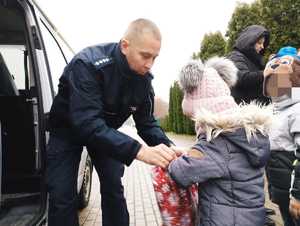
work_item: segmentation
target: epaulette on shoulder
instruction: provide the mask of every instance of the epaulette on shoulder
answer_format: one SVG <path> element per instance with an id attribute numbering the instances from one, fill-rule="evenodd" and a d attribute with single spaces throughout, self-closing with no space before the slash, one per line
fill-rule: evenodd
<path id="1" fill-rule="evenodd" d="M 114 61 L 115 60 L 111 57 L 103 57 L 98 59 L 93 63 L 96 68 L 101 68 L 105 66 L 113 63 Z"/>

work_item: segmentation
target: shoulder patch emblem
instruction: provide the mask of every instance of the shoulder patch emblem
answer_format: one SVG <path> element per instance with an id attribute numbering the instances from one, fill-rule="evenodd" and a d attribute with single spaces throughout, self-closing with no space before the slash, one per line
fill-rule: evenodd
<path id="1" fill-rule="evenodd" d="M 94 66 L 99 67 L 101 67 L 111 63 L 113 60 L 114 59 L 110 57 L 106 57 L 104 58 L 98 59 L 98 60 L 94 62 Z"/>

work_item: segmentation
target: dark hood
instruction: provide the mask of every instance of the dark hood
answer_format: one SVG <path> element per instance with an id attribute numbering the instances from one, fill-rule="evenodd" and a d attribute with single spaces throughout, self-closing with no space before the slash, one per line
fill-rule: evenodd
<path id="1" fill-rule="evenodd" d="M 251 165 L 258 168 L 265 166 L 269 158 L 270 154 L 270 145 L 269 138 L 259 133 L 256 133 L 255 137 L 251 137 L 250 142 L 247 139 L 245 129 L 238 129 L 236 132 L 232 133 L 222 133 L 221 137 L 223 137 L 231 143 L 236 146 L 243 150 L 244 150 Z"/>
<path id="2" fill-rule="evenodd" d="M 234 48 L 242 52 L 243 53 L 252 60 L 257 62 L 262 65 L 262 55 L 263 55 L 266 48 L 268 47 L 270 38 L 270 34 L 265 27 L 264 27 L 260 25 L 252 25 L 247 27 L 239 34 L 239 35 L 236 41 L 235 40 Z M 264 50 L 263 50 L 259 53 L 260 54 L 256 53 L 254 45 L 258 40 L 260 38 L 264 36 L 265 37 Z"/>

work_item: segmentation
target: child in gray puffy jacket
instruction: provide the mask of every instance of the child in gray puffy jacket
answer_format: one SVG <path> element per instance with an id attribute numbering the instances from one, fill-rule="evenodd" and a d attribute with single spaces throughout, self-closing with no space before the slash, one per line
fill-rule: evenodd
<path id="1" fill-rule="evenodd" d="M 292 208 L 289 214 L 291 179 L 291 175 L 294 168 L 293 165 L 296 159 L 300 157 L 299 151 L 300 143 L 300 97 L 299 93 L 300 85 L 300 57 L 297 56 L 297 49 L 291 46 L 287 46 L 280 49 L 276 55 L 268 63 L 264 71 L 264 91 L 265 95 L 271 97 L 274 107 L 274 112 L 276 119 L 273 124 L 269 133 L 271 150 L 271 156 L 266 169 L 269 182 L 269 191 L 272 202 L 276 203 L 279 207 L 280 212 L 285 226 L 293 226 L 300 225 L 300 215 L 299 210 Z M 296 176 L 291 191 L 292 203 L 298 203 L 300 205 L 299 179 L 299 168 L 296 164 Z"/>
<path id="2" fill-rule="evenodd" d="M 169 172 L 172 178 L 179 184 L 185 187 L 198 182 L 200 189 L 199 196 L 199 202 L 200 226 L 263 226 L 265 221 L 264 194 L 264 167 L 270 155 L 270 148 L 267 133 L 271 124 L 272 112 L 270 107 L 262 107 L 253 103 L 249 105 L 238 106 L 230 94 L 230 87 L 235 84 L 237 70 L 230 60 L 223 58 L 212 58 L 203 65 L 200 61 L 193 61 L 184 66 L 180 75 L 180 84 L 184 92 L 184 99 L 182 105 L 184 113 L 196 121 L 196 126 L 198 142 L 184 155 L 173 161 L 169 166 Z"/>

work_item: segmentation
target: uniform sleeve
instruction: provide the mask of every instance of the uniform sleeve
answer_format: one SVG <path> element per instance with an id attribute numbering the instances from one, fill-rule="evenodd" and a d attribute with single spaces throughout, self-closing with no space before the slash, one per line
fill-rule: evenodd
<path id="1" fill-rule="evenodd" d="M 238 80 L 236 86 L 242 87 L 246 87 L 248 90 L 249 88 L 250 87 L 248 86 L 257 88 L 258 87 L 263 83 L 263 71 L 250 71 L 248 66 L 246 63 L 244 58 L 240 56 L 230 55 L 232 56 L 228 57 L 229 59 L 233 61 L 235 65 L 238 69 Z"/>
<path id="2" fill-rule="evenodd" d="M 184 187 L 186 187 L 194 183 L 201 183 L 211 179 L 224 177 L 225 173 L 226 173 L 225 164 L 221 159 L 219 160 L 213 158 L 209 155 L 203 153 L 205 157 L 198 159 L 184 155 L 175 160 L 171 162 L 168 169 L 171 176 L 177 183 Z M 198 149 L 200 147 L 196 146 L 194 148 Z"/>
<path id="3" fill-rule="evenodd" d="M 144 101 L 144 102 L 133 115 L 133 116 L 139 136 L 150 146 L 154 146 L 162 143 L 168 146 L 169 146 L 174 143 L 172 143 L 165 134 L 159 125 L 153 114 L 154 110 L 154 92 L 152 88 L 151 89 L 151 90 Z"/>
<path id="4" fill-rule="evenodd" d="M 73 63 L 72 68 L 68 70 L 69 94 L 69 108 L 71 123 L 77 135 L 78 133 L 80 141 L 98 151 L 107 151 L 108 155 L 128 165 L 134 160 L 141 146 L 139 142 L 124 134 L 114 129 L 107 126 L 103 117 L 103 108 L 101 84 L 97 79 L 96 81 L 94 70 L 82 61 L 78 60 Z"/>

